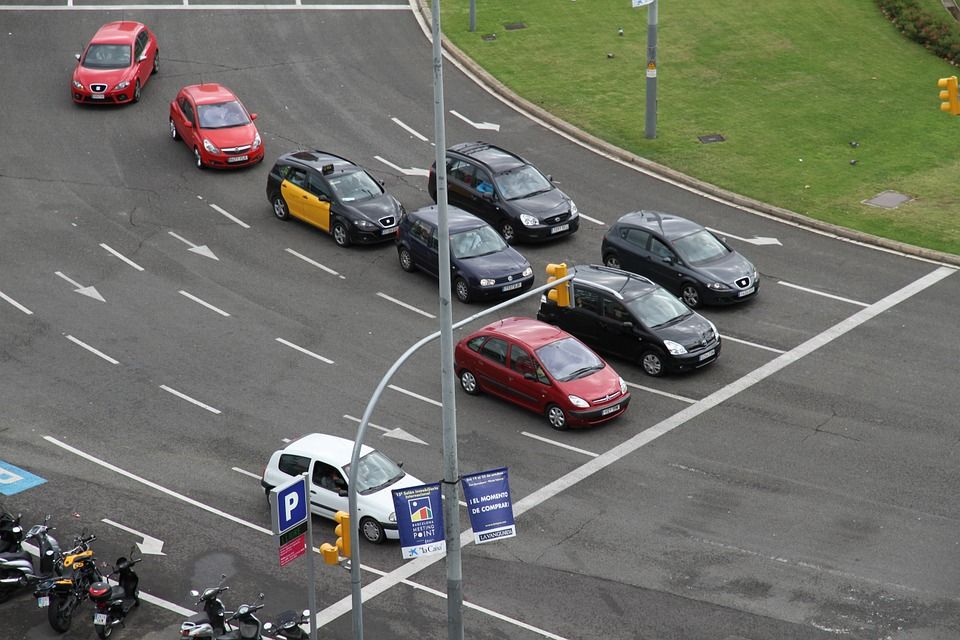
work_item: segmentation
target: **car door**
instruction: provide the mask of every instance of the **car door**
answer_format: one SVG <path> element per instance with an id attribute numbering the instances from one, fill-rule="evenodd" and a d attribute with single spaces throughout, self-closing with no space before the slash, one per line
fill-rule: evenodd
<path id="1" fill-rule="evenodd" d="M 291 167 L 280 186 L 280 191 L 291 215 L 300 219 L 310 222 L 309 217 L 308 197 L 310 195 L 307 190 L 307 173 L 305 169 L 301 167 Z"/>
<path id="2" fill-rule="evenodd" d="M 175 125 L 181 138 L 188 147 L 192 149 L 195 146 L 199 146 L 197 142 L 198 136 L 198 131 L 195 108 L 191 100 L 185 95 L 181 95 L 177 100 L 178 109 L 176 110 L 174 119 Z"/>
<path id="3" fill-rule="evenodd" d="M 508 400 L 516 402 L 516 397 L 510 387 L 511 376 L 507 367 L 507 356 L 509 349 L 509 344 L 506 340 L 496 337 L 490 337 L 479 347 L 475 373 L 482 388 L 488 392 Z"/>
<path id="4" fill-rule="evenodd" d="M 150 68 L 145 55 L 148 41 L 148 35 L 145 30 L 141 30 L 136 37 L 134 44 L 133 58 L 132 62 L 135 68 L 135 78 L 140 81 L 141 87 L 146 83 Z"/>
<path id="5" fill-rule="evenodd" d="M 418 267 L 433 275 L 438 277 L 438 248 L 436 244 L 436 227 L 423 219 L 412 222 L 409 235 L 410 241 L 410 250 Z"/>
<path id="6" fill-rule="evenodd" d="M 341 490 L 346 491 L 347 485 L 339 469 L 320 460 L 315 460 L 313 466 L 311 481 L 311 495 L 310 499 L 312 510 L 316 514 L 332 519 L 337 511 L 348 511 L 348 499 L 346 495 L 340 497 L 339 493 Z"/>
<path id="7" fill-rule="evenodd" d="M 639 326 L 630 311 L 618 300 L 607 294 L 601 294 L 602 317 L 598 326 L 598 348 L 624 358 L 633 359 L 639 356 L 639 340 L 637 335 Z"/>
<path id="8" fill-rule="evenodd" d="M 562 314 L 563 320 L 560 326 L 586 343 L 597 346 L 600 336 L 600 325 L 602 321 L 602 311 L 599 291 L 578 283 L 573 287 L 574 307 L 567 310 Z"/>
<path id="9" fill-rule="evenodd" d="M 543 370 L 527 349 L 515 343 L 511 343 L 509 353 L 507 385 L 516 402 L 530 409 L 538 411 L 545 406 L 549 381 Z"/>
<path id="10" fill-rule="evenodd" d="M 678 292 L 685 275 L 685 268 L 679 256 L 663 241 L 655 236 L 651 236 L 648 258 L 650 278 L 671 291 Z"/>
<path id="11" fill-rule="evenodd" d="M 451 158 L 447 165 L 448 177 L 448 203 L 454 204 L 472 212 L 476 212 L 476 192 L 474 188 L 475 181 L 476 165 L 464 159 L 458 158 Z"/>
<path id="12" fill-rule="evenodd" d="M 640 229 L 627 227 L 622 230 L 621 239 L 624 250 L 619 253 L 621 267 L 625 270 L 644 275 L 648 273 L 649 254 L 648 249 L 650 235 L 647 231 Z"/>
<path id="13" fill-rule="evenodd" d="M 331 201 L 328 188 L 323 179 L 314 173 L 308 172 L 307 177 L 307 186 L 305 196 L 305 220 L 324 231 L 330 233 L 330 219 Z"/>

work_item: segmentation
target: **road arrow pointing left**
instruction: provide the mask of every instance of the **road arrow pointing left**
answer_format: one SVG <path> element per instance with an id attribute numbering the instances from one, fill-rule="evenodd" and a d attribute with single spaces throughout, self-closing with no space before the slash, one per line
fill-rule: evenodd
<path id="1" fill-rule="evenodd" d="M 188 250 L 208 258 L 219 261 L 219 260 L 211 250 L 205 245 L 198 246 L 173 232 L 167 232 L 172 236 L 191 247 Z"/>
<path id="2" fill-rule="evenodd" d="M 461 114 L 454 110 L 450 110 L 450 114 L 455 116 L 477 129 L 485 130 L 500 131 L 500 125 L 486 122 L 474 122 Z"/>
<path id="3" fill-rule="evenodd" d="M 160 540 L 130 528 L 108 519 L 102 519 L 102 522 L 120 529 L 132 534 L 143 538 L 143 542 L 136 543 L 142 554 L 155 555 L 165 555 L 161 550 L 164 543 Z"/>
<path id="4" fill-rule="evenodd" d="M 782 246 L 782 243 L 778 239 L 770 237 L 758 237 L 748 238 L 742 237 L 715 229 L 707 227 L 707 229 L 718 235 L 729 237 L 755 245 L 777 245 Z"/>
<path id="5" fill-rule="evenodd" d="M 105 300 L 95 287 L 91 286 L 84 287 L 61 272 L 57 271 L 55 274 L 76 287 L 75 292 L 92 298 L 101 302 L 105 302 Z"/>

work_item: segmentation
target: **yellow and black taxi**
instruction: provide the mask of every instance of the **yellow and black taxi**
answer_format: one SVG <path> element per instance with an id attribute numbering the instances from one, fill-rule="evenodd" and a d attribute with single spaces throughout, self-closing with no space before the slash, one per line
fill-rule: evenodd
<path id="1" fill-rule="evenodd" d="M 369 244 L 394 240 L 399 220 L 405 213 L 402 205 L 395 197 L 384 190 L 382 182 L 372 177 L 365 169 L 342 157 L 318 150 L 290 152 L 279 157 L 268 175 L 266 194 L 278 220 L 288 220 L 292 215 L 330 234 L 338 246 L 345 247 L 351 244 Z"/>

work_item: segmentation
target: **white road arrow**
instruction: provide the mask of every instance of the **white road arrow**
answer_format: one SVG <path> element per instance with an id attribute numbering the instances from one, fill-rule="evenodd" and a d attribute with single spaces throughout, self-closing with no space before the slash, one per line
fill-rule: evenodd
<path id="1" fill-rule="evenodd" d="M 484 122 L 477 123 L 472 121 L 466 117 L 454 110 L 450 110 L 449 113 L 462 120 L 477 129 L 485 130 L 500 131 L 500 125 L 492 123 Z"/>
<path id="2" fill-rule="evenodd" d="M 101 302 L 105 302 L 105 300 L 99 292 L 92 286 L 84 287 L 61 272 L 57 271 L 55 274 L 76 287 L 75 292 L 92 298 Z"/>
<path id="3" fill-rule="evenodd" d="M 707 229 L 718 235 L 732 238 L 746 242 L 755 245 L 777 245 L 782 246 L 782 243 L 778 239 L 769 237 L 759 237 L 749 238 L 741 237 L 709 227 Z"/>
<path id="4" fill-rule="evenodd" d="M 393 169 L 405 175 L 412 176 L 421 176 L 425 177 L 429 175 L 429 171 L 425 169 L 413 168 L 407 168 L 409 169 L 402 168 L 378 155 L 374 158 Z"/>
<path id="5" fill-rule="evenodd" d="M 165 555 L 161 550 L 164 543 L 160 540 L 130 528 L 108 519 L 102 519 L 102 522 L 120 529 L 132 534 L 144 538 L 143 542 L 136 543 L 142 554 L 155 555 Z"/>
<path id="6" fill-rule="evenodd" d="M 175 233 L 173 232 L 167 232 L 172 236 L 177 239 L 186 244 L 190 247 L 189 251 L 193 252 L 198 254 L 218 261 L 219 260 L 206 245 L 196 245 Z"/>
<path id="7" fill-rule="evenodd" d="M 389 429 L 372 423 L 368 423 L 369 426 L 381 431 L 384 432 L 384 437 L 390 437 L 422 445 L 427 445 L 428 443 L 422 440 L 400 428 Z M 343 417 L 354 422 L 360 423 L 360 419 L 350 415 L 344 415 Z"/>

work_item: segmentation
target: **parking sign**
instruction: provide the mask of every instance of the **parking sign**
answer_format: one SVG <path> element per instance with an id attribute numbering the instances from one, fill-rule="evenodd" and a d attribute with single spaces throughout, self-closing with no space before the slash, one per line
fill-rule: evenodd
<path id="1" fill-rule="evenodd" d="M 285 485 L 281 485 L 271 490 L 271 507 L 273 531 L 275 535 L 281 535 L 296 526 L 303 523 L 307 520 L 309 512 L 308 505 L 307 478 L 301 475 Z"/>

